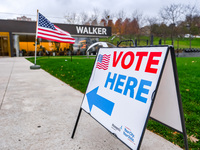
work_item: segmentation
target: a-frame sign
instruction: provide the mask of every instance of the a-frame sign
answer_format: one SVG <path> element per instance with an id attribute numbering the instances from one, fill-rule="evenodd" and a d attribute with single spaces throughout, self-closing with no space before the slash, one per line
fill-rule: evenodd
<path id="1" fill-rule="evenodd" d="M 149 117 L 181 133 L 184 137 L 185 149 L 188 149 L 188 147 L 186 131 L 179 88 L 177 71 L 174 51 L 173 47 L 162 46 L 160 47 L 146 47 L 124 48 L 101 48 L 98 53 L 88 85 L 76 122 L 72 135 L 73 139 L 82 109 L 90 115 L 110 132 L 113 134 L 130 148 L 135 150 L 140 148 Z"/>

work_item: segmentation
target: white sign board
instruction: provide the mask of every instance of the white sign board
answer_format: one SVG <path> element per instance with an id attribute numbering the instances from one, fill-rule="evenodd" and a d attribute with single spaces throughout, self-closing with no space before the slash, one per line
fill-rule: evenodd
<path id="1" fill-rule="evenodd" d="M 86 91 L 81 108 L 85 110 L 88 113 L 107 129 L 118 137 L 122 141 L 128 146 L 132 149 L 138 149 L 145 127 L 149 114 L 151 108 L 152 100 L 156 91 L 161 72 L 168 53 L 168 47 L 144 47 L 142 48 L 104 48 L 100 49 L 96 60 L 88 86 Z"/>

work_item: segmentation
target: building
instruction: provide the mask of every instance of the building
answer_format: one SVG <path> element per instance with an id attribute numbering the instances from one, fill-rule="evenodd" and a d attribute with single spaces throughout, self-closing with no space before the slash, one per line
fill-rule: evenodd
<path id="1" fill-rule="evenodd" d="M 26 16 L 21 16 L 23 17 L 17 17 L 17 20 L 26 21 L 31 21 L 31 18 L 27 18 Z"/>
<path id="2" fill-rule="evenodd" d="M 32 21 L 10 20 L 0 20 L 0 56 L 17 56 L 17 57 L 22 55 L 27 56 L 34 56 L 35 44 L 36 22 Z M 101 37 L 107 37 L 111 36 L 111 27 L 93 26 L 83 25 L 79 25 L 63 24 L 53 23 L 57 26 L 63 30 L 68 31 L 75 40 L 76 40 L 74 45 L 73 43 L 73 53 L 76 54 L 85 54 L 85 52 L 88 46 L 95 42 L 99 41 L 100 36 Z M 46 55 L 46 53 L 50 53 L 51 55 L 54 51 L 57 55 L 65 55 L 69 54 L 70 44 L 66 43 L 59 43 L 46 40 L 42 39 L 38 39 L 37 51 L 37 55 Z"/>

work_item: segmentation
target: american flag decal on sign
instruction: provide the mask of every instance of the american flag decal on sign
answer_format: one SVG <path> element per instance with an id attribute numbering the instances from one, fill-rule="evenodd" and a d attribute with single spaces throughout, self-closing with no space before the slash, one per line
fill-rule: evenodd
<path id="1" fill-rule="evenodd" d="M 96 68 L 100 69 L 107 70 L 108 68 L 109 63 L 111 54 L 107 55 L 106 54 L 102 55 L 103 54 L 99 54 L 98 56 Z"/>

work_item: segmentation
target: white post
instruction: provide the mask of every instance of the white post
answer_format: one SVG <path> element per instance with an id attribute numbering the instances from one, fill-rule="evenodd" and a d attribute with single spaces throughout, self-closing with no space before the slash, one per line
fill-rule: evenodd
<path id="1" fill-rule="evenodd" d="M 13 37 L 14 41 L 13 44 L 14 42 L 14 47 L 16 51 L 16 57 L 19 57 L 19 48 L 20 50 L 19 45 L 19 35 L 15 35 L 13 36 L 14 38 Z"/>

